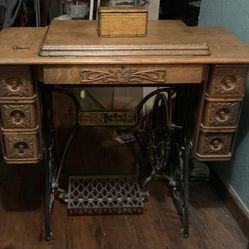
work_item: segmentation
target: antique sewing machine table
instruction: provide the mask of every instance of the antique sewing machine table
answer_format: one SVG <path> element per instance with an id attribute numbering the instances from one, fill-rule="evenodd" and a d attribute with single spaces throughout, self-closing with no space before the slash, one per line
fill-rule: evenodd
<path id="1" fill-rule="evenodd" d="M 190 157 L 202 161 L 231 160 L 244 95 L 249 63 L 249 47 L 230 33 L 221 28 L 187 27 L 179 21 L 149 21 L 146 37 L 118 38 L 99 38 L 97 32 L 97 23 L 93 21 L 73 20 L 75 21 L 52 21 L 48 28 L 40 28 L 16 27 L 3 29 L 0 34 L 0 104 L 2 152 L 5 162 L 9 164 L 34 164 L 42 161 L 46 172 L 45 215 L 45 236 L 48 241 L 52 237 L 50 219 L 55 191 L 59 191 L 59 179 L 65 157 L 80 126 L 107 125 L 125 127 L 131 126 L 144 154 L 144 159 L 152 171 L 142 179 L 139 173 L 134 176 L 101 176 L 75 177 L 70 179 L 69 192 L 61 192 L 60 197 L 68 203 L 70 209 L 95 210 L 101 209 L 113 213 L 141 211 L 144 200 L 148 197 L 147 186 L 151 180 L 160 179 L 166 180 L 176 201 L 182 221 L 182 235 L 188 237 L 188 179 Z M 82 111 L 76 96 L 66 88 L 73 85 L 82 87 L 89 86 L 132 86 L 136 87 L 153 86 L 160 87 L 142 100 L 135 109 L 130 111 L 118 110 L 96 110 L 92 112 Z M 69 138 L 60 162 L 56 163 L 53 117 L 53 100 L 52 95 L 54 91 L 68 95 L 72 100 L 76 109 L 75 128 Z M 155 97 L 152 115 L 152 125 L 147 130 L 140 127 L 139 122 L 143 117 L 143 105 L 153 96 Z M 86 199 L 83 193 L 87 186 L 96 187 L 99 197 L 94 196 Z M 105 195 L 104 188 L 115 194 Z M 117 188 L 123 188 L 127 184 L 123 192 L 119 192 Z M 75 195 L 78 190 L 82 195 Z M 140 178 L 137 183 L 136 177 Z"/>

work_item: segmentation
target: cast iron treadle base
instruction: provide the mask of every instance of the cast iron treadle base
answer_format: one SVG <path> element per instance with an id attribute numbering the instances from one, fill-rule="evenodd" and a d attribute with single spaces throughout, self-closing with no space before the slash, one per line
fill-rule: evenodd
<path id="1" fill-rule="evenodd" d="M 137 177 L 128 175 L 110 175 L 106 176 L 95 175 L 91 176 L 69 176 L 68 199 L 68 205 L 69 214 L 122 214 L 126 213 L 130 214 L 137 213 L 141 213 L 144 205 L 141 191 L 139 186 Z"/>

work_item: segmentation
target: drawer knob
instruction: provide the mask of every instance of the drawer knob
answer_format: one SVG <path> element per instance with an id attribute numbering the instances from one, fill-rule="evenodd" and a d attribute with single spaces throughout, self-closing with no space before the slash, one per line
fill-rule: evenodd
<path id="1" fill-rule="evenodd" d="M 220 109 L 216 112 L 215 119 L 220 122 L 224 122 L 228 120 L 230 112 L 228 109 L 223 108 L 221 109 Z"/>
<path id="2" fill-rule="evenodd" d="M 216 139 L 211 140 L 209 144 L 209 147 L 213 150 L 217 151 L 221 149 L 223 146 L 223 141 L 220 139 L 214 138 Z"/>
<path id="3" fill-rule="evenodd" d="M 14 147 L 17 151 L 18 154 L 24 154 L 26 149 L 28 149 L 28 144 L 24 142 L 20 142 L 16 143 Z"/>
<path id="4" fill-rule="evenodd" d="M 15 78 L 9 78 L 7 81 L 8 86 L 10 90 L 15 91 L 19 90 L 21 83 L 19 79 Z"/>
<path id="5" fill-rule="evenodd" d="M 19 110 L 14 110 L 16 111 L 11 112 L 10 116 L 11 116 L 13 122 L 17 124 L 21 123 L 21 121 L 22 123 L 25 117 L 24 113 Z"/>
<path id="6" fill-rule="evenodd" d="M 231 90 L 235 88 L 236 86 L 236 78 L 234 76 L 230 75 L 227 76 L 222 79 L 221 85 L 224 90 Z"/>

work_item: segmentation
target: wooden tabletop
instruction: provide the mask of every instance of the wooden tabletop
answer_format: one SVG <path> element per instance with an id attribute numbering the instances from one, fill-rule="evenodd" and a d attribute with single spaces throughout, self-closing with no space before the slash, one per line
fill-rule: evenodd
<path id="1" fill-rule="evenodd" d="M 148 26 L 148 35 L 145 37 L 123 38 L 99 38 L 97 34 L 97 21 L 75 20 L 73 21 L 52 21 L 50 28 L 13 27 L 5 29 L 0 32 L 0 64 L 104 64 L 108 63 L 121 64 L 139 63 L 148 64 L 203 64 L 224 64 L 228 63 L 239 64 L 249 64 L 249 46 L 241 41 L 233 35 L 222 28 L 188 27 L 178 21 L 163 20 L 157 21 L 149 21 Z M 77 51 L 69 56 L 69 54 L 56 53 L 52 56 L 47 51 Z M 40 56 L 39 53 L 41 48 L 46 51 L 45 56 Z M 77 53 L 80 50 L 82 54 Z"/>

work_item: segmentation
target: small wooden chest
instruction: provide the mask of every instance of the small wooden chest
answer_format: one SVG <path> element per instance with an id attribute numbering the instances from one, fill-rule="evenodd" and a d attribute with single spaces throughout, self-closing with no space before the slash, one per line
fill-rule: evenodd
<path id="1" fill-rule="evenodd" d="M 98 32 L 100 37 L 133 37 L 146 36 L 147 30 L 148 11 L 146 7 L 138 6 L 140 7 L 100 7 L 99 9 Z"/>

